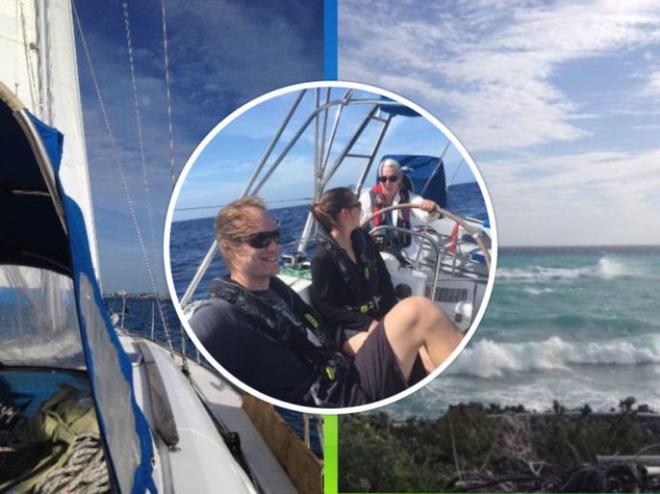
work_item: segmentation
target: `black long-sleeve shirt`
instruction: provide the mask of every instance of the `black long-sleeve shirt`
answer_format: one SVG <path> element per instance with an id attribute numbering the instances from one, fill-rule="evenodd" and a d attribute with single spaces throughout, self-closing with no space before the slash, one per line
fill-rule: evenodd
<path id="1" fill-rule="evenodd" d="M 293 403 L 305 404 L 304 397 L 305 390 L 299 387 L 304 383 L 311 383 L 316 376 L 315 367 L 285 343 L 265 336 L 253 319 L 237 308 L 234 304 L 218 298 L 211 298 L 209 303 L 199 309 L 190 320 L 190 326 L 204 347 L 221 366 L 242 382 L 269 396 Z M 283 303 L 272 291 L 252 292 L 270 304 Z M 293 394 L 297 390 L 300 394 Z"/>
<path id="2" fill-rule="evenodd" d="M 362 229 L 356 229 L 351 236 L 352 244 L 358 263 L 351 261 L 346 252 L 337 245 L 331 246 L 322 243 L 316 253 L 311 265 L 313 281 L 310 292 L 312 303 L 324 317 L 346 330 L 353 331 L 366 331 L 374 320 L 380 320 L 397 303 L 390 276 L 373 240 Z M 370 309 L 362 313 L 358 307 L 368 303 L 373 296 L 378 296 L 379 302 L 377 310 Z M 342 256 L 343 263 L 348 273 L 344 275 L 334 256 Z M 369 275 L 376 276 L 377 283 L 365 278 L 365 269 L 370 266 Z M 335 249 L 331 254 L 330 249 Z"/>

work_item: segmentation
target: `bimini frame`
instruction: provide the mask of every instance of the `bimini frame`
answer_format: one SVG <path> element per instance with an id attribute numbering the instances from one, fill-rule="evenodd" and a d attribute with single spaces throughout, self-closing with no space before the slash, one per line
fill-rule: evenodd
<path id="1" fill-rule="evenodd" d="M 356 97 L 354 89 L 347 89 L 340 99 L 330 100 L 332 87 L 315 89 L 315 108 L 305 120 L 269 167 L 267 165 L 274 149 L 278 143 L 306 93 L 307 89 L 300 90 L 294 100 L 282 123 L 267 147 L 259 163 L 255 168 L 240 197 L 256 195 L 292 149 L 312 123 L 314 123 L 314 200 L 318 199 L 342 163 L 347 158 L 357 158 L 365 161 L 354 190 L 359 195 L 395 113 L 383 109 L 401 107 L 401 104 L 393 100 Z M 353 134 L 330 165 L 330 158 L 343 112 L 347 106 L 367 106 L 369 110 Z M 217 243 L 215 239 L 181 299 L 182 308 L 188 304 L 217 252 Z M 355 145 L 370 125 L 380 126 L 370 152 L 363 154 L 353 152 Z M 311 236 L 314 222 L 309 212 L 297 249 L 298 253 L 303 254 Z M 328 129 L 330 109 L 336 109 L 331 127 Z"/>

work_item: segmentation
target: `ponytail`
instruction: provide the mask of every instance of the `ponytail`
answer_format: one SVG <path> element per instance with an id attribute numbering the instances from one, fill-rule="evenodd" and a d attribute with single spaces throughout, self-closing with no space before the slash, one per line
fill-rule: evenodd
<path id="1" fill-rule="evenodd" d="M 311 205 L 311 212 L 315 220 L 329 233 L 332 229 L 332 228 L 337 226 L 337 221 L 328 212 L 324 210 L 324 205 L 320 202 L 316 202 Z"/>
<path id="2" fill-rule="evenodd" d="M 339 215 L 342 209 L 351 206 L 355 200 L 355 196 L 351 189 L 346 187 L 337 187 L 326 191 L 322 194 L 318 202 L 313 203 L 310 208 L 313 216 L 318 223 L 328 232 L 337 227 Z"/>

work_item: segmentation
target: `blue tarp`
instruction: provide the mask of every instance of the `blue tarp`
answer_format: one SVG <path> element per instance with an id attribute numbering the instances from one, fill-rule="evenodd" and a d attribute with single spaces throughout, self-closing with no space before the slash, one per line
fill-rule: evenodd
<path id="1" fill-rule="evenodd" d="M 110 463 L 119 487 L 125 492 L 135 492 L 156 491 L 152 475 L 152 445 L 148 422 L 135 401 L 131 364 L 108 317 L 93 267 L 83 215 L 76 202 L 65 194 L 59 179 L 57 185 L 64 203 L 71 263 L 71 270 L 74 282 L 79 323 L 84 353 L 98 415 L 99 424 L 110 454 Z M 62 155 L 62 135 L 56 130 L 42 123 L 36 117 L 30 116 L 41 138 L 53 165 L 58 173 Z"/>

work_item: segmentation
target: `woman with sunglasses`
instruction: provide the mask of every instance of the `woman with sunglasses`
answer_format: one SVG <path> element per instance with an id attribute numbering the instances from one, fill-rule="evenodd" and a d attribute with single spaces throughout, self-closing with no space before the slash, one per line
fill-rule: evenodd
<path id="1" fill-rule="evenodd" d="M 320 244 L 312 263 L 312 283 L 310 293 L 313 304 L 323 316 L 352 335 L 338 342 L 345 354 L 352 355 L 359 353 L 368 339 L 373 338 L 380 342 L 374 346 L 388 364 L 381 367 L 382 371 L 392 373 L 389 380 L 395 393 L 418 381 L 444 361 L 458 344 L 462 336 L 450 319 L 428 299 L 420 297 L 408 297 L 397 303 L 389 273 L 372 239 L 360 227 L 360 202 L 350 189 L 341 187 L 326 191 L 312 207 L 312 214 L 320 225 Z"/>
<path id="2" fill-rule="evenodd" d="M 377 184 L 369 190 L 363 191 L 360 197 L 362 208 L 361 222 L 365 220 L 384 208 L 394 205 L 409 203 L 417 205 L 420 209 L 406 209 L 396 210 L 374 217 L 371 222 L 372 228 L 387 224 L 408 230 L 427 221 L 428 213 L 434 211 L 437 205 L 434 201 L 428 200 L 409 191 L 399 162 L 391 158 L 386 158 L 379 164 L 377 172 Z M 392 246 L 386 245 L 397 254 L 400 249 L 411 259 L 416 256 L 419 245 L 417 237 L 401 233 L 388 232 L 387 242 L 395 244 Z"/>

